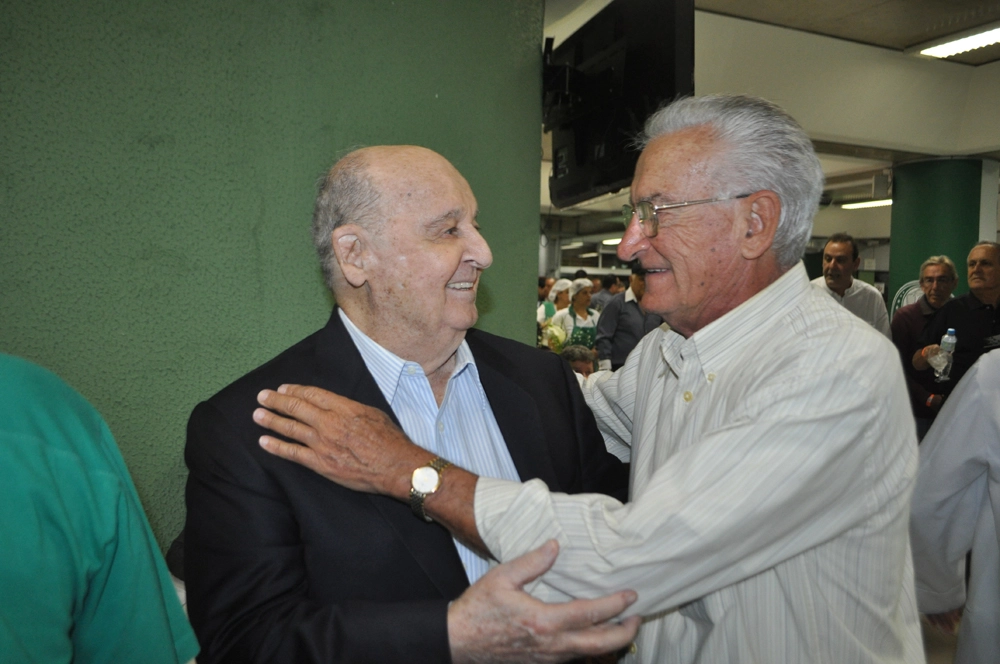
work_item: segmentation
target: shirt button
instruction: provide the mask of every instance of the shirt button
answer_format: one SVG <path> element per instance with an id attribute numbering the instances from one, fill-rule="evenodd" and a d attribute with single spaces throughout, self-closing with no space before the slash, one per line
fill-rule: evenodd
<path id="1" fill-rule="evenodd" d="M 407 374 L 411 376 L 414 375 L 415 371 L 415 367 L 411 365 L 407 366 L 406 370 Z"/>
<path id="2" fill-rule="evenodd" d="M 713 373 L 709 373 L 707 376 L 707 380 L 710 382 L 714 381 L 716 377 L 717 376 Z"/>
<path id="3" fill-rule="evenodd" d="M 443 422 L 438 422 L 437 428 L 439 432 L 443 433 L 445 429 L 445 426 Z"/>
<path id="4" fill-rule="evenodd" d="M 693 398 L 693 393 L 689 391 L 685 391 L 683 395 L 683 399 L 687 402 L 690 402 Z"/>

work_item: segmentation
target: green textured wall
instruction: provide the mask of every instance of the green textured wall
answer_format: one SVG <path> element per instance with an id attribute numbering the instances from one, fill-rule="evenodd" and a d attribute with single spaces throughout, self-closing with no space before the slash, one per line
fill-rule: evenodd
<path id="1" fill-rule="evenodd" d="M 929 256 L 945 254 L 955 262 L 959 278 L 956 295 L 968 290 L 966 265 L 968 253 L 979 237 L 980 197 L 982 182 L 982 159 L 943 159 L 917 162 L 895 166 L 893 170 L 893 202 L 891 215 L 890 280 L 888 291 L 890 302 L 902 285 L 918 278 L 919 267 Z"/>
<path id="2" fill-rule="evenodd" d="M 338 153 L 359 144 L 415 143 L 443 152 L 466 175 L 479 199 L 483 229 L 495 255 L 495 267 L 484 275 L 481 328 L 532 342 L 537 244 L 542 0 L 353 0 L 173 2 L 0 0 L 0 350 L 29 358 L 61 374 L 104 413 L 122 449 L 161 545 L 167 544 L 183 524 L 183 452 L 185 420 L 195 403 L 324 323 L 330 306 L 307 234 L 315 182 Z"/>

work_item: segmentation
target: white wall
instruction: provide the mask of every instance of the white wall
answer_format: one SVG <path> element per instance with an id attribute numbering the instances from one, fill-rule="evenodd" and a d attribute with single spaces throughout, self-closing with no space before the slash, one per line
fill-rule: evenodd
<path id="1" fill-rule="evenodd" d="M 814 220 L 813 236 L 825 237 L 840 232 L 844 232 L 859 238 L 890 238 L 891 207 L 872 208 L 853 210 L 844 210 L 838 206 L 830 206 L 819 211 Z"/>
<path id="2" fill-rule="evenodd" d="M 942 155 L 967 154 L 1000 148 L 1000 63 L 977 67 L 916 57 L 889 50 L 704 12 L 696 12 L 695 25 L 696 63 L 695 88 L 698 95 L 720 92 L 740 92 L 761 96 L 781 105 L 802 124 L 813 139 Z"/>
<path id="3" fill-rule="evenodd" d="M 1000 150 L 1000 61 L 978 67 L 973 70 L 969 94 L 963 114 L 960 137 L 960 143 L 968 152 L 975 152 L 978 146 L 988 146 L 987 151 Z"/>

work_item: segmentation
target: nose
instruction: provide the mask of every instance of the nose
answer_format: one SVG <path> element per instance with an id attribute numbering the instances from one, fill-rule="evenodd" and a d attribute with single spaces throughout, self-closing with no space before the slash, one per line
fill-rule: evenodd
<path id="1" fill-rule="evenodd" d="M 617 254 L 620 259 L 626 262 L 634 260 L 639 252 L 645 249 L 648 245 L 648 239 L 644 234 L 641 229 L 637 219 L 637 215 L 633 214 L 633 216 L 626 228 L 622 241 L 618 244 Z"/>
<path id="2" fill-rule="evenodd" d="M 493 260 L 492 253 L 484 237 L 479 233 L 478 229 L 473 229 L 471 233 L 467 236 L 468 240 L 465 255 L 465 260 L 471 262 L 473 266 L 483 271 L 490 266 Z"/>

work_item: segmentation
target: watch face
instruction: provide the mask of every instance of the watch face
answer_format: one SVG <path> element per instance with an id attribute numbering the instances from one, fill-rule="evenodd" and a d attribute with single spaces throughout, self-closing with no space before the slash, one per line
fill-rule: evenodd
<path id="1" fill-rule="evenodd" d="M 420 493 L 428 494 L 433 492 L 438 488 L 439 482 L 439 473 L 435 469 L 428 466 L 423 466 L 414 470 L 411 478 L 411 482 L 413 489 Z"/>

